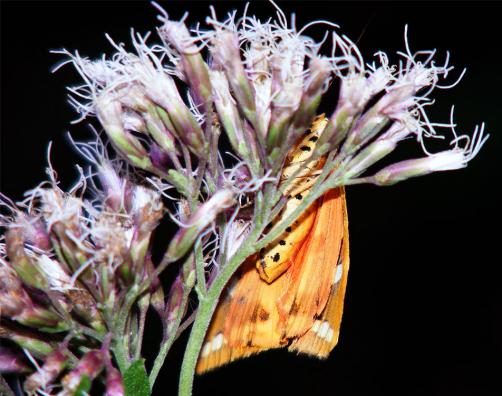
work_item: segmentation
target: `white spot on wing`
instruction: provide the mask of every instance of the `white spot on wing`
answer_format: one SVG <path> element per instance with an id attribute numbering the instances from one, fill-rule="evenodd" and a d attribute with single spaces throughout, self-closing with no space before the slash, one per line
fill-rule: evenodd
<path id="1" fill-rule="evenodd" d="M 329 323 L 326 321 L 324 321 L 321 325 L 318 331 L 318 336 L 321 338 L 326 339 L 326 337 L 330 328 Z"/>
<path id="2" fill-rule="evenodd" d="M 339 282 L 342 278 L 343 274 L 343 266 L 344 265 L 341 264 L 337 265 L 335 274 L 333 283 L 335 284 Z"/>
<path id="3" fill-rule="evenodd" d="M 206 357 L 210 354 L 211 350 L 211 342 L 209 341 L 205 343 L 203 348 L 202 351 L 201 355 L 202 357 Z"/>
<path id="4" fill-rule="evenodd" d="M 334 336 L 334 332 L 332 328 L 330 326 L 326 335 L 325 340 L 329 343 L 333 342 L 332 341 Z"/>
<path id="5" fill-rule="evenodd" d="M 218 350 L 222 347 L 224 339 L 222 333 L 218 333 L 213 339 L 211 348 L 213 352 L 214 352 Z"/>
<path id="6" fill-rule="evenodd" d="M 313 332 L 317 334 L 319 330 L 319 328 L 321 324 L 322 323 L 318 320 L 315 320 L 315 321 L 311 329 Z"/>

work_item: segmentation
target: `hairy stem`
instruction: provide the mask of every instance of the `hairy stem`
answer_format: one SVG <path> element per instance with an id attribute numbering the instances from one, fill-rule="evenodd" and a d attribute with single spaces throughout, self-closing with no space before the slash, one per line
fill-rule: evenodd
<path id="1" fill-rule="evenodd" d="M 149 376 L 150 388 L 153 389 L 156 379 L 164 363 L 166 357 L 172 345 L 176 339 L 179 332 L 178 330 L 180 326 L 183 317 L 187 306 L 189 294 L 190 294 L 191 290 L 190 288 L 185 288 L 177 315 L 175 320 L 172 324 L 172 330 L 165 334 L 161 344 L 159 353 L 155 359 L 154 364 L 151 371 Z"/>
<path id="2" fill-rule="evenodd" d="M 197 289 L 198 293 L 202 293 L 202 295 L 206 295 L 206 288 L 207 290 L 205 275 L 205 264 L 203 254 L 201 237 L 199 237 L 196 242 L 194 247 L 195 253 L 195 265 L 196 269 Z"/>
<path id="3" fill-rule="evenodd" d="M 192 393 L 194 373 L 199 354 L 201 348 L 213 313 L 217 305 L 220 296 L 227 282 L 246 258 L 253 253 L 254 249 L 253 245 L 261 232 L 261 228 L 258 232 L 253 232 L 248 238 L 245 245 L 239 250 L 223 268 L 213 282 L 208 290 L 204 300 L 199 301 L 199 306 L 185 353 L 181 370 L 179 390 L 179 396 L 190 396 Z"/>
<path id="4" fill-rule="evenodd" d="M 138 291 L 138 287 L 135 286 L 127 293 L 123 304 L 117 315 L 113 328 L 114 342 L 112 348 L 120 370 L 123 374 L 127 369 L 129 364 L 129 354 L 127 344 L 127 340 L 128 338 L 125 333 L 127 321 L 132 307 L 139 295 Z"/>
<path id="5" fill-rule="evenodd" d="M 268 194 L 263 195 L 258 192 L 256 203 L 255 221 L 253 229 L 244 243 L 234 255 L 230 259 L 228 263 L 222 267 L 221 271 L 213 281 L 207 292 L 205 299 L 200 301 L 197 313 L 186 349 L 181 369 L 179 389 L 179 396 L 190 396 L 192 393 L 195 369 L 200 351 L 213 313 L 216 308 L 219 298 L 225 286 L 235 272 L 248 256 L 252 254 L 255 250 L 255 242 L 261 235 L 268 212 L 267 208 L 263 206 L 263 202 L 267 202 Z"/>

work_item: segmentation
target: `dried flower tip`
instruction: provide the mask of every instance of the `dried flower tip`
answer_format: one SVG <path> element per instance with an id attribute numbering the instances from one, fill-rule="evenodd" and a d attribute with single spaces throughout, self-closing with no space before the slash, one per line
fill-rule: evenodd
<path id="1" fill-rule="evenodd" d="M 71 233 L 72 236 L 76 238 L 80 237 L 82 233 L 80 219 L 82 212 L 83 204 L 82 200 L 69 194 L 64 193 L 60 190 L 56 188 L 41 189 L 36 192 L 41 198 L 42 206 L 42 214 L 46 221 L 48 231 L 54 228 L 59 237 L 63 237 L 67 233 Z"/>
<path id="2" fill-rule="evenodd" d="M 137 232 L 144 233 L 149 233 L 154 229 L 162 217 L 163 213 L 163 207 L 160 195 L 157 191 L 141 186 L 135 186 L 132 196 L 132 207 L 131 212 Z"/>
<path id="3" fill-rule="evenodd" d="M 133 193 L 132 202 L 132 209 L 131 211 L 134 223 L 134 236 L 131 245 L 130 254 L 136 266 L 136 271 L 141 277 L 141 272 L 138 267 L 142 266 L 149 246 L 151 233 L 155 229 L 163 215 L 163 206 L 158 192 L 141 186 L 136 186 Z"/>
<path id="4" fill-rule="evenodd" d="M 51 248 L 51 242 L 44 223 L 42 221 L 39 216 L 29 216 L 19 211 L 11 227 L 18 227 L 22 229 L 22 236 L 24 240 L 24 243 L 37 250 L 42 251 L 49 251 Z"/>

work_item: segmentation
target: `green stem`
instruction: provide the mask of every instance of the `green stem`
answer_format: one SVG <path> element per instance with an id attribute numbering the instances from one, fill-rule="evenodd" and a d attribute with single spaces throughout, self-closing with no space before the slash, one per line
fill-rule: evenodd
<path id="1" fill-rule="evenodd" d="M 134 359 L 136 360 L 141 357 L 141 352 L 144 333 L 145 326 L 146 316 L 150 302 L 150 294 L 145 294 L 140 300 L 138 304 L 140 308 L 139 320 L 138 333 L 137 338 L 135 342 L 135 350 Z"/>
<path id="2" fill-rule="evenodd" d="M 196 289 L 198 293 L 202 293 L 202 295 L 206 295 L 206 288 L 207 290 L 205 275 L 205 264 L 203 255 L 202 244 L 201 238 L 199 237 L 196 242 L 194 247 L 195 253 L 195 265 L 196 269 L 197 289 Z"/>
<path id="3" fill-rule="evenodd" d="M 150 388 L 153 389 L 156 379 L 164 363 L 166 357 L 172 345 L 176 339 L 178 334 L 178 330 L 185 312 L 188 301 L 189 293 L 190 295 L 191 289 L 187 287 L 183 294 L 182 299 L 175 322 L 172 325 L 171 331 L 167 335 L 163 340 L 161 344 L 159 353 L 155 359 L 154 364 L 149 376 Z"/>
<path id="4" fill-rule="evenodd" d="M 179 389 L 179 396 L 191 396 L 192 392 L 195 369 L 200 351 L 213 313 L 216 308 L 219 298 L 225 286 L 235 272 L 244 261 L 248 257 L 256 251 L 255 243 L 261 234 L 269 213 L 268 207 L 265 203 L 270 201 L 271 194 L 265 192 L 264 196 L 259 192 L 256 197 L 255 216 L 255 220 L 254 227 L 244 243 L 236 253 L 232 256 L 227 264 L 223 266 L 217 276 L 213 281 L 208 290 L 204 299 L 199 301 L 199 305 L 197 313 L 185 352 L 181 369 Z"/>
<path id="5" fill-rule="evenodd" d="M 129 354 L 127 346 L 127 340 L 128 338 L 125 333 L 126 325 L 132 306 L 138 297 L 139 296 L 138 287 L 134 286 L 126 295 L 124 303 L 119 312 L 116 318 L 115 324 L 113 328 L 114 338 L 114 344 L 112 348 L 120 370 L 123 374 L 129 365 Z"/>
<path id="6" fill-rule="evenodd" d="M 211 285 L 207 292 L 205 299 L 200 301 L 196 318 L 194 322 L 184 357 L 181 370 L 179 389 L 179 396 L 192 396 L 193 381 L 195 369 L 202 344 L 213 313 L 218 303 L 219 297 L 227 283 L 238 268 L 247 257 L 252 254 L 254 250 L 253 246 L 261 232 L 261 227 L 257 227 L 252 234 L 249 235 L 245 244 L 230 260 L 222 269 Z"/>

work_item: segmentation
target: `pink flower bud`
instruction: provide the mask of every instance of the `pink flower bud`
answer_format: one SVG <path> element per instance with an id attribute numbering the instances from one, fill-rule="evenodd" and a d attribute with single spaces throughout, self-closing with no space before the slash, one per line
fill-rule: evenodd
<path id="1" fill-rule="evenodd" d="M 20 373 L 28 370 L 29 368 L 25 358 L 22 353 L 11 348 L 8 348 L 4 346 L 0 346 L 0 374 L 11 373 Z"/>
<path id="2" fill-rule="evenodd" d="M 85 375 L 92 382 L 100 373 L 104 366 L 104 357 L 103 352 L 96 350 L 92 350 L 84 355 L 80 360 L 76 367 L 63 377 L 62 381 L 63 389 L 59 396 L 68 396 L 73 395 Z"/>
<path id="3" fill-rule="evenodd" d="M 188 219 L 186 227 L 179 230 L 169 245 L 166 255 L 172 260 L 176 260 L 184 256 L 195 241 L 199 234 L 209 225 L 213 222 L 217 214 L 233 205 L 235 201 L 234 193 L 229 189 L 224 189 L 216 192 L 210 199 L 200 206 L 194 214 Z"/>
<path id="4" fill-rule="evenodd" d="M 185 80 L 189 83 L 195 96 L 195 105 L 201 104 L 205 109 L 211 99 L 211 85 L 209 77 L 207 65 L 204 61 L 184 23 L 166 20 L 164 25 L 159 30 L 161 37 L 175 48 L 181 59 L 182 70 L 185 76 Z"/>
<path id="5" fill-rule="evenodd" d="M 135 166 L 142 168 L 140 169 L 150 170 L 152 166 L 146 151 L 138 140 L 124 128 L 124 122 L 122 108 L 121 104 L 110 95 L 104 94 L 96 99 L 96 103 L 97 115 L 107 134 L 112 142 L 119 152 Z"/>
<path id="6" fill-rule="evenodd" d="M 110 365 L 108 365 L 106 371 L 107 369 L 106 381 L 105 385 L 106 387 L 106 391 L 105 396 L 124 396 L 125 392 L 121 374 L 117 369 Z"/>
<path id="7" fill-rule="evenodd" d="M 56 350 L 47 356 L 44 360 L 44 364 L 34 373 L 28 377 L 24 383 L 24 391 L 30 394 L 34 393 L 38 390 L 44 390 L 48 385 L 52 383 L 65 367 L 67 361 L 67 357 L 62 350 Z"/>
<path id="8" fill-rule="evenodd" d="M 239 107 L 255 129 L 259 126 L 256 112 L 256 106 L 253 88 L 246 74 L 243 63 L 241 59 L 238 36 L 234 32 L 219 30 L 214 35 L 211 42 L 212 46 L 210 50 L 216 66 L 224 71 L 236 100 Z"/>

